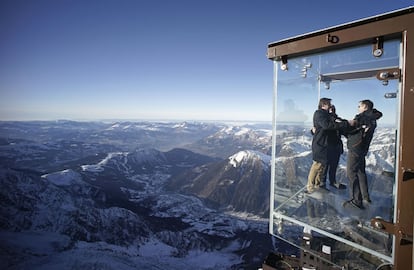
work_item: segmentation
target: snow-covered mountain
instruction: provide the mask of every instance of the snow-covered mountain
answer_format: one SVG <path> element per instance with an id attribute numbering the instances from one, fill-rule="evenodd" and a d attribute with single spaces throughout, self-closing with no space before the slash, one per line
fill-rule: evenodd
<path id="1" fill-rule="evenodd" d="M 63 121 L 0 122 L 0 143 L 1 149 L 0 162 L 8 167 L 23 168 L 45 172 L 58 170 L 85 163 L 94 163 L 110 152 L 127 152 L 143 148 L 154 148 L 162 151 L 166 151 L 196 142 L 198 140 L 215 133 L 222 128 L 222 124 L 191 122 L 170 123 L 166 122 L 85 122 Z"/>
<path id="2" fill-rule="evenodd" d="M 230 125 L 222 128 L 216 132 L 191 144 L 186 146 L 189 150 L 211 156 L 219 157 L 224 159 L 241 151 L 249 149 L 261 152 L 270 155 L 271 153 L 271 125 L 245 125 L 241 126 L 235 125 Z"/>
<path id="3" fill-rule="evenodd" d="M 129 187 L 123 187 L 116 197 L 103 189 L 84 181 L 85 175 L 71 170 L 66 170 L 45 175 L 39 175 L 4 169 L 1 172 L 1 214 L 2 218 L 1 229 L 2 241 L 0 254 L 3 269 L 86 269 L 90 268 L 107 269 L 131 269 L 135 267 L 145 267 L 149 269 L 170 265 L 170 269 L 211 269 L 215 268 L 230 269 L 234 265 L 248 265 L 255 262 L 259 264 L 271 244 L 265 233 L 266 225 L 262 222 L 245 221 L 228 216 L 207 208 L 197 198 L 175 194 L 148 193 L 152 188 L 139 190 Z M 249 254 L 249 250 L 255 246 L 263 246 L 263 253 Z M 106 165 L 105 169 L 114 169 L 112 165 Z M 103 254 L 105 259 L 99 259 Z M 65 258 L 60 261 L 55 258 Z"/>
<path id="4" fill-rule="evenodd" d="M 274 244 L 281 245 L 267 233 L 267 215 L 269 206 L 271 127 L 248 125 L 241 126 L 209 123 L 92 122 L 57 121 L 53 122 L 0 122 L 0 237 L 0 268 L 8 269 L 257 269 L 269 251 L 275 249 Z M 278 155 L 277 163 L 280 173 L 295 181 L 279 184 L 281 188 L 303 187 L 311 163 L 310 136 L 309 131 L 288 127 L 278 131 L 276 151 Z M 392 155 L 390 130 L 377 129 L 367 160 L 368 172 L 392 171 L 394 159 Z M 345 169 L 346 148 L 337 175 L 340 181 L 346 182 Z M 372 189 L 390 189 L 390 184 L 373 180 Z"/>
<path id="5" fill-rule="evenodd" d="M 237 153 L 225 160 L 196 167 L 191 170 L 186 171 L 182 174 L 175 177 L 169 182 L 169 187 L 187 193 L 203 198 L 217 208 L 232 211 L 252 213 L 263 216 L 268 214 L 269 208 L 270 180 L 270 156 L 264 154 L 260 152 L 249 150 L 245 150 Z"/>
<path id="6" fill-rule="evenodd" d="M 272 247 L 272 241 L 267 232 L 267 222 L 258 218 L 253 219 L 226 214 L 208 207 L 198 197 L 165 191 L 164 187 L 169 180 L 187 170 L 216 162 L 220 159 L 201 155 L 182 148 L 177 148 L 163 152 L 153 148 L 137 148 L 127 151 L 96 141 L 91 149 L 76 159 L 77 146 L 72 148 L 63 140 L 56 139 L 43 140 L 37 136 L 13 138 L 23 130 L 24 124 L 18 122 L 16 129 L 21 130 L 2 139 L 0 158 L 9 161 L 0 165 L 1 200 L 0 205 L 1 220 L 0 233 L 3 241 L 0 247 L 1 269 L 167 269 L 234 269 L 259 267 L 263 259 Z M 78 137 L 77 145 L 88 145 Z M 77 124 L 70 121 L 70 133 Z M 8 130 L 14 125 L 5 122 Z M 70 158 L 66 159 L 60 152 L 66 153 Z M 62 128 L 62 139 L 66 136 Z"/>

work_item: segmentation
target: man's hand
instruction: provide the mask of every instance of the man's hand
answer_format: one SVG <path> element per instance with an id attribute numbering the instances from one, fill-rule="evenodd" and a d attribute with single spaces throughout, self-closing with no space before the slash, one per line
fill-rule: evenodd
<path id="1" fill-rule="evenodd" d="M 357 125 L 357 121 L 355 120 L 348 120 L 349 125 L 352 126 L 356 126 Z"/>

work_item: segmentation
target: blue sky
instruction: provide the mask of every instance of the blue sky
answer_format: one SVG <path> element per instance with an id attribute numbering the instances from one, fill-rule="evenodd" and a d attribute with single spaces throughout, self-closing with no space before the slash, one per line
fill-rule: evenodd
<path id="1" fill-rule="evenodd" d="M 49 0 L 0 0 L 0 120 L 52 120 L 59 119 L 82 120 L 111 119 L 186 120 L 255 120 L 270 121 L 272 117 L 272 85 L 273 63 L 266 58 L 267 43 L 406 7 L 414 4 L 412 0 L 375 1 L 369 0 L 327 1 L 225 0 L 194 1 L 180 0 Z"/>

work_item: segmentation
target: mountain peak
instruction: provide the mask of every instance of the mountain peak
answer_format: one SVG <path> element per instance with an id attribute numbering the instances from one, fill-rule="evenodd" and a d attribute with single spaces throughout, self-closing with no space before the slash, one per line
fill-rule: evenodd
<path id="1" fill-rule="evenodd" d="M 263 162 L 265 164 L 269 164 L 270 162 L 271 157 L 262 153 L 258 151 L 250 150 L 243 150 L 229 157 L 229 162 L 232 166 L 236 168 L 246 162 L 254 160 L 259 160 Z"/>

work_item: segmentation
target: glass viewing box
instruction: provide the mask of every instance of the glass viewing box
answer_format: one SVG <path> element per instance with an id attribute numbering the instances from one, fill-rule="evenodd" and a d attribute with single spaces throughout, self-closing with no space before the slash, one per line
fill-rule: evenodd
<path id="1" fill-rule="evenodd" d="M 269 230 L 271 234 L 301 249 L 301 263 L 307 269 L 323 269 L 322 266 L 340 269 L 345 266 L 358 269 L 380 269 L 385 266 L 403 269 L 403 265 L 412 264 L 412 256 L 406 260 L 406 254 L 412 253 L 413 207 L 414 188 L 413 183 L 414 155 L 413 150 L 414 130 L 410 117 L 414 117 L 414 82 L 414 47 L 414 19 L 411 7 L 398 11 L 268 44 L 268 58 L 274 62 L 274 88 L 270 222 Z M 312 138 L 313 116 L 321 97 L 331 98 L 338 116 L 344 119 L 353 119 L 358 112 L 359 101 L 369 99 L 383 115 L 377 122 L 377 127 L 366 158 L 366 168 L 371 203 L 364 202 L 364 209 L 358 209 L 343 203 L 350 199 L 346 167 L 348 150 L 346 137 L 342 136 L 344 152 L 341 156 L 336 173 L 336 181 L 343 184 L 344 188 L 337 189 L 329 185 L 329 176 L 327 180 L 327 189 L 318 189 L 311 194 L 305 193 L 309 170 L 312 164 Z"/>

